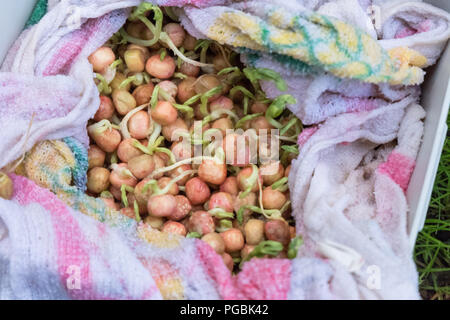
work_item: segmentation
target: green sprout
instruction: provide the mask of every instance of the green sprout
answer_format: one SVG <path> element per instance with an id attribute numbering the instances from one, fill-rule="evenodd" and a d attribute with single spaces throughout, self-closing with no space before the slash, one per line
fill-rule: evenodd
<path id="1" fill-rule="evenodd" d="M 303 244 L 303 240 L 301 236 L 296 236 L 298 237 L 294 237 L 291 241 L 288 248 L 287 255 L 289 259 L 294 259 L 297 255 L 299 249 Z"/>
<path id="2" fill-rule="evenodd" d="M 289 104 L 294 104 L 297 102 L 295 98 L 288 94 L 284 94 L 279 96 L 273 100 L 266 112 L 266 118 L 270 124 L 279 129 L 283 127 L 283 125 L 274 119 L 279 117 L 284 111 L 286 109 L 286 105 Z"/>
<path id="3" fill-rule="evenodd" d="M 251 260 L 253 258 L 258 257 L 256 258 L 261 258 L 267 255 L 272 256 L 276 256 L 281 252 L 283 251 L 283 246 L 280 242 L 276 241 L 268 240 L 267 241 L 263 241 L 258 244 L 247 256 L 246 258 L 242 260 L 239 266 L 241 269 L 242 267 L 244 262 Z"/>
<path id="4" fill-rule="evenodd" d="M 287 91 L 287 85 L 286 83 L 279 73 L 273 70 L 266 68 L 244 68 L 243 71 L 244 75 L 248 78 L 254 87 L 256 91 L 260 91 L 258 83 L 259 80 L 273 81 L 275 84 L 278 90 L 283 91 Z"/>
<path id="5" fill-rule="evenodd" d="M 191 232 L 187 234 L 186 237 L 187 238 L 201 238 L 201 234 L 197 232 Z"/>

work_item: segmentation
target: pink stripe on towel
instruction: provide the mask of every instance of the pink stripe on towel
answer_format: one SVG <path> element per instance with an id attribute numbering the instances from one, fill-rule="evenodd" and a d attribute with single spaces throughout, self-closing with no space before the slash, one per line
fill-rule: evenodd
<path id="1" fill-rule="evenodd" d="M 66 74 L 70 69 L 73 63 L 84 48 L 95 32 L 96 33 L 99 29 L 99 25 L 104 24 L 105 16 L 95 19 L 90 19 L 83 25 L 82 29 L 75 31 L 66 37 L 65 43 L 52 57 L 43 73 L 44 76 L 60 74 Z"/>
<path id="2" fill-rule="evenodd" d="M 285 300 L 290 289 L 291 269 L 291 261 L 287 259 L 268 259 L 258 258 L 245 263 L 242 270 L 237 276 L 236 284 L 240 291 L 242 292 L 246 299 L 263 300 Z"/>
<path id="3" fill-rule="evenodd" d="M 378 172 L 388 176 L 396 183 L 405 191 L 407 190 L 411 175 L 414 169 L 415 165 L 415 160 L 402 154 L 394 151 L 389 156 L 386 162 L 382 164 L 378 167 Z"/>
<path id="4" fill-rule="evenodd" d="M 395 39 L 398 39 L 408 37 L 413 35 L 417 33 L 417 30 L 414 29 L 410 27 L 405 27 L 397 31 L 395 35 Z"/>
<path id="5" fill-rule="evenodd" d="M 238 293 L 236 289 L 230 272 L 224 263 L 221 257 L 207 244 L 203 241 L 197 240 L 196 245 L 198 256 L 203 267 L 208 275 L 217 285 L 219 293 L 223 299 L 227 300 L 244 299 Z"/>
<path id="6" fill-rule="evenodd" d="M 232 299 L 285 300 L 290 289 L 291 267 L 291 262 L 287 259 L 255 259 L 249 262 L 244 263 L 242 271 L 236 276 L 231 276 L 231 274 L 224 264 L 221 257 L 208 245 L 202 241 L 196 241 L 196 245 L 198 254 L 203 267 L 208 275 L 217 285 L 220 294 L 223 299 Z"/>
<path id="7" fill-rule="evenodd" d="M 299 148 L 301 148 L 309 139 L 319 128 L 316 126 L 312 127 L 311 127 L 304 129 L 298 137 L 297 143 Z"/>
<path id="8" fill-rule="evenodd" d="M 58 271 L 61 277 L 62 284 L 67 290 L 70 297 L 76 299 L 93 299 L 98 298 L 93 287 L 90 268 L 90 260 L 87 248 L 89 245 L 78 225 L 77 221 L 73 218 L 67 206 L 54 194 L 48 190 L 38 186 L 32 181 L 21 176 L 11 175 L 15 188 L 15 198 L 21 205 L 25 205 L 37 202 L 50 213 L 56 237 Z M 78 283 L 71 281 L 79 270 L 80 287 L 76 288 Z"/>

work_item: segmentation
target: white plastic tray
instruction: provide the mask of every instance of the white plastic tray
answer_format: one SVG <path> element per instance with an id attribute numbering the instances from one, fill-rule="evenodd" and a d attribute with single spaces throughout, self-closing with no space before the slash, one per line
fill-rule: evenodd
<path id="1" fill-rule="evenodd" d="M 423 86 L 422 104 L 427 112 L 423 141 L 417 160 L 416 167 L 413 173 L 407 194 L 410 211 L 408 217 L 408 230 L 410 237 L 411 249 L 413 248 L 418 233 L 422 228 L 425 220 L 440 156 L 447 131 L 446 119 L 450 102 L 450 43 L 439 61 L 437 65 L 427 70 L 426 80 Z M 0 61 L 2 61 L 8 49 L 20 33 L 37 0 L 16 0 L 14 1 L 4 1 L 0 15 L 0 30 L 3 30 L 0 45 Z M 427 2 L 450 12 L 450 0 L 428 0 Z"/>
<path id="2" fill-rule="evenodd" d="M 410 236 L 410 240 L 411 248 L 413 248 L 418 232 L 422 229 L 425 220 L 443 145 L 446 138 L 447 128 L 446 122 L 450 101 L 450 42 L 437 64 L 428 70 L 422 89 L 422 98 L 421 103 L 427 113 L 425 121 L 423 141 L 418 156 L 415 169 L 413 173 L 407 193 L 407 199 L 410 206 L 410 211 L 408 217 L 408 229 Z M 428 0 L 427 2 L 450 12 L 450 0 Z"/>

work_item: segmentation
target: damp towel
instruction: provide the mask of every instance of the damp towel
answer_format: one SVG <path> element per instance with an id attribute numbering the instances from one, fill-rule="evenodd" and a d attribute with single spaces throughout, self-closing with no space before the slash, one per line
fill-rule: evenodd
<path id="1" fill-rule="evenodd" d="M 280 55 L 246 51 L 243 57 L 244 63 L 257 67 L 271 68 L 281 73 L 287 81 L 290 93 L 296 98 L 297 103 L 288 107 L 307 125 L 320 123 L 330 117 L 342 113 L 375 109 L 400 100 L 407 96 L 419 97 L 420 90 L 418 86 L 389 85 L 382 83 L 368 83 L 355 79 L 342 79 L 322 70 L 305 65 Z M 383 48 L 393 50 L 403 47 L 413 48 L 427 59 L 424 67 L 434 64 L 441 53 L 450 35 L 450 14 L 423 2 L 395 1 L 378 1 L 338 0 L 310 3 L 309 5 L 318 12 L 341 19 L 349 24 L 356 25 L 376 39 Z M 271 82 L 263 82 L 263 88 L 269 97 L 275 97 L 282 93 Z M 369 11 L 369 5 L 378 9 Z M 368 14 L 373 11 L 373 16 Z"/>
<path id="2" fill-rule="evenodd" d="M 300 233 L 306 235 L 302 255 L 314 257 L 318 254 L 330 258 L 330 263 L 336 267 L 335 261 L 341 261 L 340 266 L 347 265 L 347 271 L 353 268 L 351 280 L 348 272 L 340 273 L 339 268 L 335 269 L 335 274 L 330 276 L 331 286 L 337 290 L 342 298 L 391 299 L 398 297 L 400 292 L 405 295 L 401 298 L 412 299 L 419 298 L 416 289 L 418 284 L 417 273 L 411 256 L 406 229 L 406 221 L 408 208 L 404 194 L 407 188 L 414 166 L 423 130 L 423 124 L 421 120 L 425 115 L 423 108 L 410 100 L 406 99 L 399 103 L 372 111 L 344 114 L 328 120 L 323 124 L 303 132 L 299 138 L 300 152 L 298 159 L 294 160 L 289 177 L 295 218 Z M 373 270 L 382 275 L 378 290 L 367 290 Z M 349 247 L 353 250 L 342 250 L 341 245 Z M 331 244 L 332 249 L 323 244 Z M 398 144 L 393 143 L 396 137 Z"/>

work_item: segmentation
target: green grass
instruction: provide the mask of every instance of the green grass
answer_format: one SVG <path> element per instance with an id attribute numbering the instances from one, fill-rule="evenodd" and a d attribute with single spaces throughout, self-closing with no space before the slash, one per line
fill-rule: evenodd
<path id="1" fill-rule="evenodd" d="M 419 234 L 416 242 L 415 251 L 415 259 L 419 274 L 419 282 L 421 295 L 425 299 L 431 299 L 450 300 L 450 140 L 448 131 L 440 162 L 425 224 L 423 229 Z M 450 127 L 450 116 L 447 121 Z"/>

